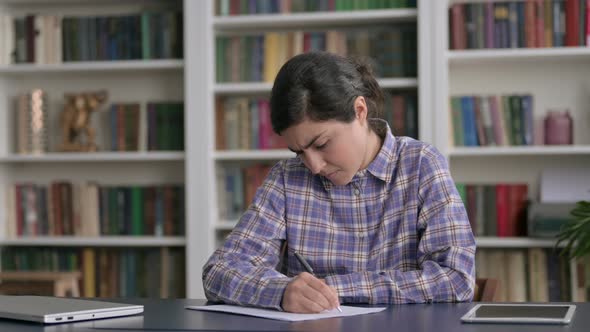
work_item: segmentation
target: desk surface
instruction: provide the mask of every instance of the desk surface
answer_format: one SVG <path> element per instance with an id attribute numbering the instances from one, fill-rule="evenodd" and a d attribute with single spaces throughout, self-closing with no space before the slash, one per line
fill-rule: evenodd
<path id="1" fill-rule="evenodd" d="M 521 331 L 525 332 L 564 331 L 578 332 L 587 331 L 590 324 L 590 303 L 576 303 L 577 309 L 571 324 L 567 325 L 529 325 L 507 324 L 461 324 L 460 317 L 472 307 L 474 303 L 443 304 L 394 305 L 382 312 L 367 315 L 298 322 L 287 322 L 220 313 L 195 311 L 184 309 L 185 305 L 203 305 L 205 300 L 187 300 L 115 299 L 114 301 L 136 304 L 143 304 L 145 308 L 144 314 L 126 317 L 83 322 L 45 325 L 4 319 L 0 319 L 0 331 L 29 332 L 73 332 L 77 331 L 96 332 L 145 330 L 154 331 L 324 331 L 375 331 L 418 332 L 424 331 L 449 332 L 463 331 L 476 332 L 486 332 Z"/>

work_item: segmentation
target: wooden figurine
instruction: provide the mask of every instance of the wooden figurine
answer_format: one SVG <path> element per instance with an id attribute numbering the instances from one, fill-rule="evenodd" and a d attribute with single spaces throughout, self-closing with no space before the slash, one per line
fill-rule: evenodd
<path id="1" fill-rule="evenodd" d="M 95 141 L 96 137 L 96 131 L 91 125 L 91 115 L 94 111 L 98 111 L 106 101 L 108 96 L 107 92 L 103 90 L 95 92 L 87 92 L 76 94 L 64 94 L 65 102 L 64 108 L 60 118 L 60 123 L 63 141 L 60 150 L 67 152 L 93 152 L 99 150 Z"/>

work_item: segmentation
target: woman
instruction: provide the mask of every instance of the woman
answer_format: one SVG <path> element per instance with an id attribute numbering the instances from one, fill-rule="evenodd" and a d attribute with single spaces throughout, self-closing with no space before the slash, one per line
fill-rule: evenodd
<path id="1" fill-rule="evenodd" d="M 318 312 L 335 308 L 341 303 L 364 303 L 377 304 L 470 301 L 473 295 L 475 243 L 464 207 L 449 172 L 445 158 L 431 145 L 406 137 L 394 137 L 386 122 L 377 118 L 382 106 L 382 91 L 367 66 L 354 60 L 327 53 L 309 53 L 296 56 L 283 65 L 275 80 L 271 96 L 271 120 L 274 132 L 282 136 L 297 157 L 277 163 L 270 172 L 251 204 L 223 245 L 210 258 L 203 268 L 205 294 L 210 300 L 303 313 Z M 301 261 L 294 257 L 295 252 L 305 257 L 315 274 L 307 273 Z M 284 274 L 277 269 L 282 260 Z M 286 245 L 283 258 L 280 249 Z"/>

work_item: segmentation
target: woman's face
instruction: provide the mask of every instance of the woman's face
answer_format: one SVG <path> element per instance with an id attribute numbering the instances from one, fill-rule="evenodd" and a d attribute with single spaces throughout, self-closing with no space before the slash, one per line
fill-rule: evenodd
<path id="1" fill-rule="evenodd" d="M 372 144 L 379 144 L 379 140 L 371 140 L 370 136 L 375 134 L 368 128 L 366 104 L 363 97 L 357 97 L 355 104 L 356 117 L 350 124 L 334 120 L 318 122 L 307 119 L 297 125 L 288 128 L 281 133 L 290 149 L 298 155 L 309 170 L 314 174 L 318 174 L 328 178 L 334 185 L 344 185 L 349 183 L 357 172 L 367 167 L 374 157 L 373 153 L 376 147 Z"/>

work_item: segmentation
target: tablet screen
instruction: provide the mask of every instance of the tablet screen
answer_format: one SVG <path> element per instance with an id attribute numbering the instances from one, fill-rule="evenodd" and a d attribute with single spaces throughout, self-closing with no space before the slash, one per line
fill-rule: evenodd
<path id="1" fill-rule="evenodd" d="M 557 305 L 553 306 L 528 306 L 524 305 L 520 306 L 512 305 L 514 306 L 490 306 L 482 305 L 475 311 L 474 318 L 539 318 L 564 319 L 570 307 L 566 306 L 561 306 Z"/>

